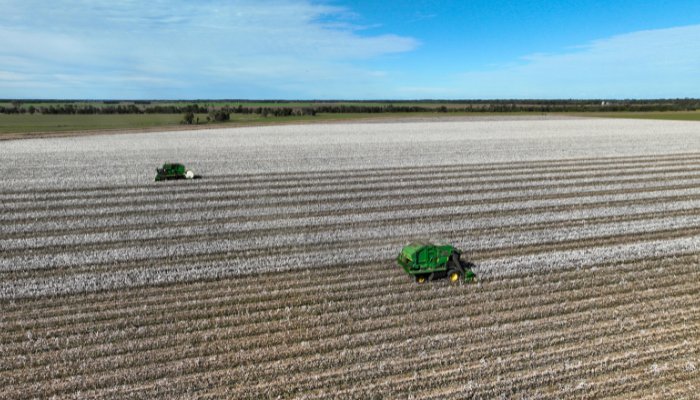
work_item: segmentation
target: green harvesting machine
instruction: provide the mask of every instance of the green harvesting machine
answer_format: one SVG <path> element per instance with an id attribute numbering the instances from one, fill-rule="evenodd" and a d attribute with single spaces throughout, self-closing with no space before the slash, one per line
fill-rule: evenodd
<path id="1" fill-rule="evenodd" d="M 408 245 L 403 247 L 401 254 L 399 254 L 397 261 L 412 278 L 418 283 L 422 283 L 428 280 L 433 280 L 447 277 L 451 282 L 455 282 L 461 279 L 470 282 L 476 281 L 476 277 L 472 270 L 473 264 L 460 259 L 464 251 L 458 250 L 448 244 L 437 241 L 415 240 Z"/>
<path id="2" fill-rule="evenodd" d="M 156 168 L 157 174 L 153 181 L 164 181 L 178 179 L 190 179 L 194 178 L 194 173 L 190 170 L 185 169 L 184 165 L 176 163 L 172 163 L 168 164 L 163 164 L 162 168 Z"/>

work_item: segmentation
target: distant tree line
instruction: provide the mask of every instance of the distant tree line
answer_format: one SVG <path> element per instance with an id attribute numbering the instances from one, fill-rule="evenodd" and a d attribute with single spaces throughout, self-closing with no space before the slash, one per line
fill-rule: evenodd
<path id="1" fill-rule="evenodd" d="M 181 114 L 190 112 L 195 113 L 208 113 L 210 108 L 196 104 L 179 107 L 177 106 L 158 106 L 142 108 L 134 104 L 112 106 L 75 105 L 71 104 L 43 106 L 34 107 L 32 104 L 28 107 L 23 107 L 13 104 L 13 107 L 4 107 L 0 106 L 0 113 L 11 114 L 22 114 L 27 112 L 31 109 L 42 114 L 55 115 L 88 114 Z"/>
<path id="2" fill-rule="evenodd" d="M 200 114 L 207 113 L 211 110 L 205 106 L 200 106 L 197 104 L 190 104 L 192 105 L 180 106 L 175 106 L 171 105 L 147 107 L 143 109 L 140 113 L 149 114 L 176 114 L 191 113 Z"/>
<path id="3" fill-rule="evenodd" d="M 14 100 L 11 107 L 0 106 L 0 113 L 11 114 L 39 113 L 50 115 L 94 114 L 210 114 L 209 119 L 213 121 L 230 120 L 230 114 L 258 114 L 264 117 L 311 116 L 321 113 L 356 113 L 360 114 L 401 113 L 430 113 L 467 112 L 480 113 L 538 112 L 545 113 L 568 112 L 645 112 L 692 111 L 700 109 L 700 99 L 662 99 L 660 100 L 622 100 L 616 101 L 600 100 L 484 100 L 479 103 L 459 105 L 450 101 L 450 107 L 443 105 L 437 107 L 410 105 L 411 101 L 403 101 L 398 104 L 379 104 L 375 105 L 361 104 L 323 104 L 305 107 L 254 107 L 232 106 L 215 107 L 208 105 L 191 104 L 182 106 L 153 104 L 145 101 L 138 104 L 112 105 L 105 101 L 105 105 L 77 105 L 68 103 L 45 106 L 23 105 L 24 101 Z"/>
<path id="4" fill-rule="evenodd" d="M 27 99 L 23 100 L 7 99 L 0 99 L 0 103 L 10 103 L 14 101 L 19 101 L 23 104 L 72 104 L 76 103 L 101 105 L 99 104 L 118 105 L 124 103 L 131 103 L 139 105 L 187 103 L 197 104 L 201 103 L 208 104 L 214 103 L 275 104 L 311 104 L 356 103 L 384 105 L 395 104 L 413 104 L 417 103 L 432 104 L 467 105 L 513 104 L 520 105 L 547 105 L 551 106 L 576 105 L 600 105 L 603 101 L 618 105 L 680 105 L 697 104 L 700 99 L 688 98 L 677 98 L 675 99 L 543 99 L 426 99 L 402 100 L 389 99 L 379 100 L 344 100 L 340 99 L 324 100 L 319 99 L 309 100 L 289 100 L 271 99 L 265 100 L 233 99 L 161 100 L 75 100 L 53 99 Z"/>
<path id="5" fill-rule="evenodd" d="M 230 113 L 224 110 L 210 112 L 206 119 L 206 123 L 213 122 L 224 122 L 230 120 Z M 190 112 L 186 112 L 179 124 L 191 124 L 196 123 L 199 124 L 199 117 L 196 118 L 194 112 Z"/>
<path id="6" fill-rule="evenodd" d="M 101 102 L 104 104 L 121 104 L 122 102 L 123 101 L 115 100 L 105 100 Z M 146 105 L 151 104 L 151 101 L 147 101 L 135 100 L 134 101 L 129 101 L 134 103 L 132 104 L 139 104 Z"/>

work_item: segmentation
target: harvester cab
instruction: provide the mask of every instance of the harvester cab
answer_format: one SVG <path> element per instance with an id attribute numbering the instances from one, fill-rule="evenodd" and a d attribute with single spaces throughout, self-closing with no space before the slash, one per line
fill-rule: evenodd
<path id="1" fill-rule="evenodd" d="M 191 179 L 195 177 L 194 173 L 190 170 L 185 170 L 184 165 L 176 163 L 172 163 L 168 164 L 163 164 L 162 168 L 156 168 L 157 174 L 153 181 L 164 181 L 178 179 Z"/>
<path id="2" fill-rule="evenodd" d="M 462 259 L 463 251 L 459 250 L 448 244 L 438 241 L 414 240 L 408 245 L 403 247 L 401 254 L 399 254 L 397 261 L 412 278 L 418 283 L 422 283 L 428 280 L 434 280 L 444 278 L 448 278 L 451 282 L 455 282 L 461 279 L 468 282 L 476 281 L 476 277 L 472 270 L 473 264 Z"/>

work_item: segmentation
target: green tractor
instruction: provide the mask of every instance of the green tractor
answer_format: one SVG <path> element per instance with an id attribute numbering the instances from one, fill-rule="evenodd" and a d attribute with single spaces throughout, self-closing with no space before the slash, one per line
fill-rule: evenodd
<path id="1" fill-rule="evenodd" d="M 169 164 L 163 164 L 162 168 L 156 168 L 157 174 L 154 181 L 163 181 L 179 179 L 192 179 L 195 177 L 194 173 L 190 170 L 185 170 L 184 165 L 176 163 L 171 163 Z"/>
<path id="2" fill-rule="evenodd" d="M 414 240 L 412 243 L 404 247 L 398 257 L 397 261 L 414 280 L 417 283 L 422 283 L 428 280 L 434 280 L 444 278 L 448 278 L 451 282 L 455 282 L 461 279 L 468 282 L 472 282 L 477 280 L 475 275 L 472 270 L 474 264 L 461 260 L 463 252 L 448 244 L 434 241 Z"/>

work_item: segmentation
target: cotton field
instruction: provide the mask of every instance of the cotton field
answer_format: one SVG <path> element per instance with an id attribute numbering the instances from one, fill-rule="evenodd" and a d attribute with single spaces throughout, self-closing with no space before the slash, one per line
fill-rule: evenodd
<path id="1" fill-rule="evenodd" d="M 0 398 L 439 398 L 692 398 L 700 387 L 700 294 L 700 126 L 696 122 L 577 118 L 543 116 L 417 119 L 39 139 L 0 142 L 4 177 L 0 184 Z M 412 237 L 440 237 L 466 250 L 481 281 L 475 284 L 413 283 L 394 260 L 400 250 Z M 203 179 L 153 183 L 156 167 L 168 161 L 183 163 Z"/>

